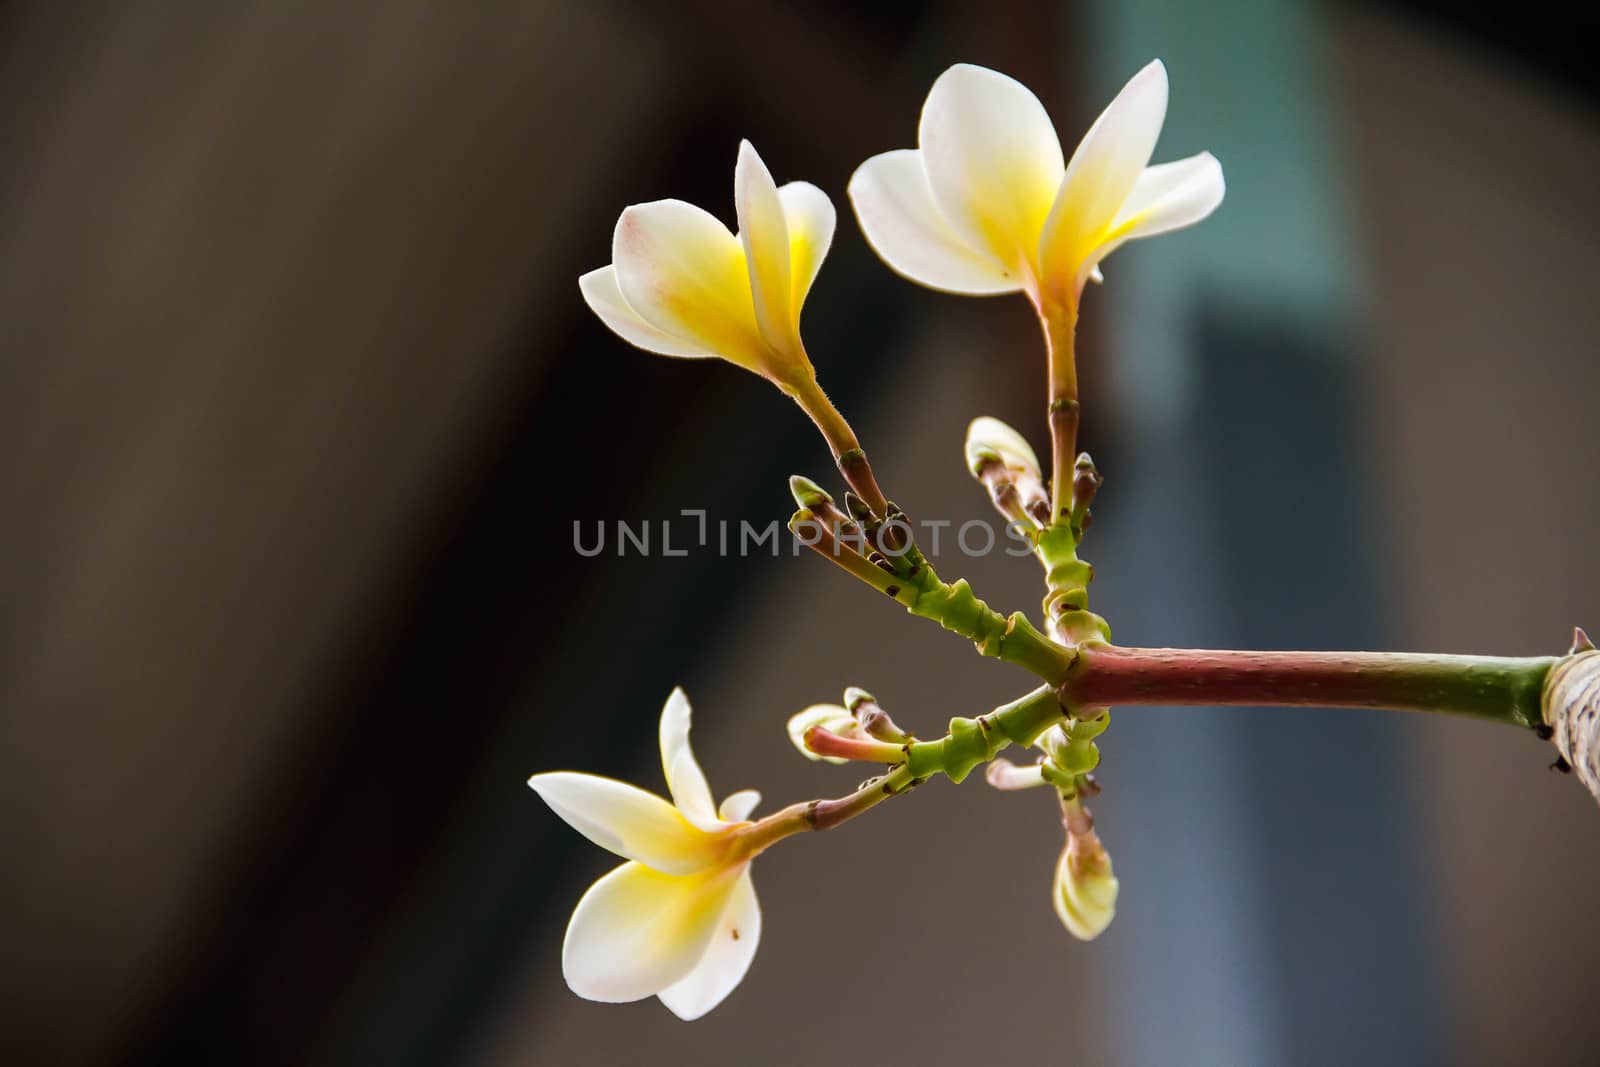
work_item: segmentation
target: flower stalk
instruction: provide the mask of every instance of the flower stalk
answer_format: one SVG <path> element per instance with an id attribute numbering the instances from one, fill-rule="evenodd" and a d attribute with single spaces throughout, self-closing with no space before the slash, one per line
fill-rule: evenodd
<path id="1" fill-rule="evenodd" d="M 1069 523 L 1073 503 L 1072 488 L 1080 414 L 1075 356 L 1075 337 L 1077 310 L 1074 303 L 1048 304 L 1040 311 L 1048 355 L 1048 419 L 1051 436 L 1051 477 L 1052 525 Z"/>

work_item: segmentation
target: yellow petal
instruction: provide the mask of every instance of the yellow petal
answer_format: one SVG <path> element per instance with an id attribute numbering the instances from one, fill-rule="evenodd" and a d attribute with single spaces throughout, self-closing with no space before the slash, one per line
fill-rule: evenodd
<path id="1" fill-rule="evenodd" d="M 552 772 L 532 776 L 527 782 L 554 812 L 597 845 L 625 858 L 640 860 L 663 872 L 687 874 L 704 870 L 721 862 L 726 847 L 722 838 L 694 826 L 672 804 L 632 785 L 600 776 L 570 772 Z"/>
<path id="2" fill-rule="evenodd" d="M 968 245 L 984 250 L 1012 270 L 1033 269 L 1040 236 L 1065 174 L 1061 146 L 1047 113 L 1033 93 L 1014 79 L 986 68 L 959 63 L 938 77 L 924 104 L 919 129 L 919 145 L 934 201 L 945 218 Z"/>
<path id="3" fill-rule="evenodd" d="M 691 1021 L 704 1015 L 723 1001 L 746 975 L 755 955 L 761 932 L 761 913 L 749 872 L 747 868 L 739 878 L 702 958 L 688 974 L 658 994 L 662 1002 L 682 1020 Z"/>
<path id="4" fill-rule="evenodd" d="M 642 319 L 623 299 L 616 280 L 616 269 L 609 265 L 585 274 L 579 278 L 580 290 L 587 304 L 611 330 L 633 345 L 658 354 L 681 357 L 705 357 L 715 355 L 692 343 L 663 332 Z"/>
<path id="5" fill-rule="evenodd" d="M 785 184 L 777 190 L 786 220 L 790 249 L 791 308 L 797 333 L 800 313 L 813 282 L 830 247 L 836 224 L 836 213 L 832 202 L 822 190 L 807 182 L 798 181 Z"/>
<path id="6" fill-rule="evenodd" d="M 664 772 L 674 804 L 689 821 L 704 830 L 715 830 L 721 826 L 707 781 L 693 754 L 689 741 L 692 710 L 686 695 L 681 688 L 675 688 L 664 705 L 659 722 L 659 740 Z"/>
<path id="7" fill-rule="evenodd" d="M 862 163 L 850 180 L 848 191 L 859 224 L 870 245 L 892 270 L 912 281 L 942 291 L 972 295 L 986 295 L 1015 292 L 1022 287 L 1020 276 L 987 251 L 974 248 L 951 226 L 935 204 L 921 155 L 917 150 L 903 149 L 877 155 Z"/>
<path id="8" fill-rule="evenodd" d="M 774 180 L 750 142 L 741 140 L 735 172 L 735 200 L 741 240 L 747 262 L 749 287 L 756 321 L 767 344 L 780 352 L 792 354 L 798 352 L 798 337 L 794 327 L 798 317 L 792 306 L 790 278 L 790 241 L 784 210 Z"/>
<path id="9" fill-rule="evenodd" d="M 767 372 L 770 355 L 756 322 L 743 244 L 722 223 L 703 210 L 680 200 L 664 200 L 626 208 L 619 220 L 613 238 L 613 258 L 619 290 L 628 307 L 655 329 L 762 374 Z"/>
<path id="10" fill-rule="evenodd" d="M 1075 299 L 1089 271 L 1086 261 L 1111 226 L 1151 157 L 1165 118 L 1169 84 L 1164 66 L 1157 59 L 1134 76 L 1094 123 L 1074 153 L 1044 229 L 1040 251 L 1040 263 L 1050 289 L 1060 298 Z"/>
<path id="11" fill-rule="evenodd" d="M 571 990 L 583 998 L 606 1002 L 627 1002 L 658 994 L 689 975 L 706 955 L 745 873 L 741 865 L 688 876 L 671 876 L 634 861 L 622 865 L 595 882 L 579 901 L 567 929 L 563 947 L 563 972 Z"/>

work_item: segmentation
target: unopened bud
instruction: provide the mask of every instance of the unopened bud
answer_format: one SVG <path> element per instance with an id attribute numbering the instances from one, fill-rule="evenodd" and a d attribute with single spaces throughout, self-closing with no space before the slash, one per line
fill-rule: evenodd
<path id="1" fill-rule="evenodd" d="M 833 506 L 833 498 L 815 482 L 801 475 L 793 475 L 789 480 L 790 491 L 799 508 L 817 511 Z"/>
<path id="2" fill-rule="evenodd" d="M 1025 766 L 1019 766 L 1004 758 L 997 758 L 989 763 L 985 769 L 985 778 L 990 786 L 1000 791 L 1014 791 L 1032 788 L 1046 784 L 1041 765 L 1037 763 Z"/>
<path id="3" fill-rule="evenodd" d="M 1001 420 L 986 415 L 973 420 L 968 429 L 965 444 L 965 456 L 968 467 L 974 476 L 979 476 L 983 467 L 997 461 L 1016 473 L 1029 475 L 1036 480 L 1040 478 L 1040 464 L 1032 448 L 1021 434 Z"/>
<path id="4" fill-rule="evenodd" d="M 858 687 L 849 687 L 844 694 L 844 704 L 852 714 L 860 732 L 880 741 L 898 745 L 902 745 L 914 739 L 911 735 L 900 729 L 885 710 L 881 708 L 871 694 Z"/>
<path id="5" fill-rule="evenodd" d="M 1058 863 L 1053 888 L 1053 905 L 1062 923 L 1073 936 L 1084 941 L 1093 940 L 1103 932 L 1114 918 L 1119 886 L 1108 854 L 1093 830 L 1082 833 L 1071 833 Z"/>
<path id="6" fill-rule="evenodd" d="M 819 704 L 805 708 L 788 719 L 787 731 L 791 741 L 798 750 L 810 760 L 821 760 L 835 764 L 842 764 L 849 761 L 843 758 L 819 755 L 811 750 L 805 743 L 806 734 L 815 727 L 833 732 L 853 730 L 856 721 L 848 710 L 837 705 Z"/>

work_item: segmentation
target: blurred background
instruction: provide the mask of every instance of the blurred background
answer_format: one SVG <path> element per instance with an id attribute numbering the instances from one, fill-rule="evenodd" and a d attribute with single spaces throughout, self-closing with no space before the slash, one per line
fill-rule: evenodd
<path id="1" fill-rule="evenodd" d="M 582 306 L 576 276 L 607 261 L 615 215 L 629 202 L 680 196 L 732 220 L 731 173 L 739 137 L 751 137 L 779 179 L 815 180 L 841 207 L 840 228 L 805 315 L 821 379 L 855 422 L 891 495 L 917 517 L 988 517 L 959 457 L 966 420 L 990 412 L 1044 439 L 1040 345 L 1024 301 L 951 299 L 899 282 L 865 248 L 842 191 L 866 155 L 913 144 L 920 101 L 939 70 L 960 59 L 1004 69 L 1039 92 L 1070 145 L 1125 79 L 1154 55 L 1169 65 L 1174 101 L 1158 160 L 1211 148 L 1225 164 L 1230 196 L 1203 228 L 1118 251 L 1085 308 L 1085 442 L 1108 477 L 1085 554 L 1097 564 L 1096 602 L 1124 643 L 1561 653 L 1574 623 L 1600 623 L 1595 415 L 1600 141 L 1592 56 L 1555 5 L 1318 4 L 1303 0 L 807 4 L 796 1 L 12 3 L 0 22 L 0 1063 L 811 1064 L 820 1062 L 1595 1063 L 1600 812 L 1536 740 L 1493 725 L 1376 713 L 1128 709 L 1114 716 L 1096 810 L 1124 887 L 1118 922 L 1091 946 L 1071 941 L 1047 904 L 1060 833 L 1050 798 L 939 783 L 838 832 L 777 849 L 755 868 L 767 930 L 751 974 L 721 1009 L 687 1026 L 653 1000 L 614 1008 L 575 1000 L 562 983 L 558 947 L 572 903 L 614 861 L 561 824 L 523 785 L 531 771 L 576 767 L 658 785 L 654 720 L 674 683 L 697 704 L 695 743 L 716 792 L 759 786 L 768 806 L 853 788 L 860 771 L 806 764 L 783 737 L 785 716 L 858 683 L 921 733 L 1025 691 L 1029 680 L 869 595 L 812 556 L 579 556 L 573 523 L 672 519 L 684 507 L 736 524 L 788 515 L 787 474 L 832 475 L 823 445 L 783 399 L 753 375 L 628 349 Z M 1000 555 L 971 561 L 945 551 L 943 567 L 1004 608 L 1038 604 L 1035 567 Z"/>

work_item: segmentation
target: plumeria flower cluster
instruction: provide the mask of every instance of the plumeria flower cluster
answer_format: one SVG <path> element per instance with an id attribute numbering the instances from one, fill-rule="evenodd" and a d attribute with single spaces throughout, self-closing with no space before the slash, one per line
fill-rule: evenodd
<path id="1" fill-rule="evenodd" d="M 582 297 L 607 326 L 634 346 L 669 357 L 718 357 L 769 379 L 800 405 L 821 430 L 851 491 L 842 510 L 815 482 L 797 476 L 790 484 L 804 519 L 828 519 L 835 548 L 845 527 L 859 549 L 833 561 L 911 610 L 973 640 L 980 652 L 1023 666 L 1045 682 L 1038 690 L 976 718 L 953 718 L 944 736 L 925 742 L 897 726 L 869 692 L 851 687 L 840 704 L 814 704 L 788 719 L 789 737 L 806 757 L 833 763 L 866 761 L 886 768 L 846 797 L 801 803 L 754 821 L 755 792 L 736 792 L 717 807 L 688 743 L 690 707 L 677 689 L 661 713 L 659 739 L 671 802 L 619 781 L 571 772 L 535 774 L 528 783 L 555 812 L 590 840 L 626 860 L 590 887 L 577 904 L 562 948 L 565 980 L 583 998 L 614 1002 L 656 997 L 683 1019 L 697 1018 L 722 1001 L 747 973 L 759 939 L 762 920 L 748 869 L 755 854 L 792 833 L 830 828 L 940 773 L 958 782 L 979 764 L 998 789 L 1054 788 L 1067 838 L 1050 895 L 1061 922 L 1076 938 L 1098 937 L 1113 916 L 1118 885 L 1087 808 L 1106 711 L 1068 702 L 1063 688 L 1078 647 L 1107 633 L 1085 605 L 1089 568 L 1076 557 L 1097 475 L 1086 455 L 1074 459 L 1075 393 L 1055 386 L 1071 351 L 1056 336 L 1072 327 L 1083 286 L 1118 245 L 1200 221 L 1224 195 L 1220 165 L 1208 154 L 1150 166 L 1168 101 L 1166 70 L 1156 61 L 1137 74 L 1096 121 L 1068 162 L 1040 100 L 1012 78 L 980 67 L 958 64 L 937 78 L 922 110 L 917 147 L 874 155 L 855 172 L 847 189 L 866 239 L 893 270 L 931 288 L 966 294 L 1025 293 L 1051 328 L 1053 482 L 1047 487 L 1039 460 L 1023 435 L 995 418 L 975 419 L 966 441 L 966 463 L 1002 513 L 1029 530 L 1046 573 L 1048 637 L 1019 613 L 1003 617 L 975 597 L 964 581 L 945 583 L 893 522 L 902 513 L 882 495 L 856 435 L 818 384 L 800 332 L 801 310 L 835 233 L 835 209 L 825 192 L 803 181 L 779 186 L 749 141 L 740 144 L 734 174 L 735 231 L 701 208 L 673 199 L 627 207 L 616 224 L 611 263 L 580 278 Z M 1009 744 L 1036 746 L 1040 762 L 1023 768 L 996 757 Z"/>

